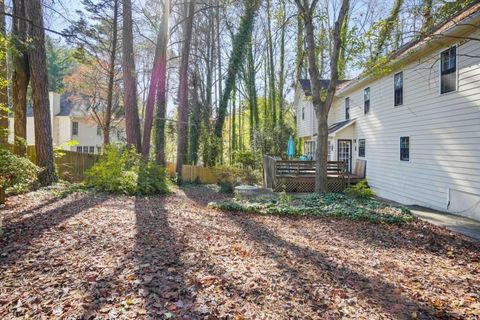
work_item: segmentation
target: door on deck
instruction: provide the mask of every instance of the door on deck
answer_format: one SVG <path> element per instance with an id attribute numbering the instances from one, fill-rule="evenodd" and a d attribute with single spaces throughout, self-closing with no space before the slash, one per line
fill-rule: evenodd
<path id="1" fill-rule="evenodd" d="M 352 169 L 352 140 L 344 139 L 339 139 L 338 141 L 337 156 L 338 161 L 344 161 L 346 164 L 347 171 L 351 173 Z"/>

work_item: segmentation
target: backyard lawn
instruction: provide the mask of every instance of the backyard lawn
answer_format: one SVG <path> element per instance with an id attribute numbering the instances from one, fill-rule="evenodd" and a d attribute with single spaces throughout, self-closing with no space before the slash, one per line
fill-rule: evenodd
<path id="1" fill-rule="evenodd" d="M 339 318 L 378 319 L 392 318 L 397 319 L 475 319 L 480 317 L 480 243 L 421 221 L 409 222 L 401 225 L 355 221 L 330 217 L 300 217 L 223 211 L 207 207 L 208 202 L 228 197 L 206 187 L 184 187 L 166 196 L 150 197 L 129 197 L 102 195 L 91 193 L 74 193 L 61 200 L 48 191 L 39 191 L 9 198 L 6 208 L 0 211 L 4 221 L 0 241 L 0 318 L 97 319 L 218 319 L 335 319 Z"/>

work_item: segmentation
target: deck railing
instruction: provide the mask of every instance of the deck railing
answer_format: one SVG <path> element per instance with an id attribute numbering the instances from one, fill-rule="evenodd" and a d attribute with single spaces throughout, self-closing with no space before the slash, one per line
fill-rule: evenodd
<path id="1" fill-rule="evenodd" d="M 277 159 L 271 156 L 264 156 L 264 187 L 279 191 L 283 190 L 295 192 L 308 192 L 313 191 L 315 183 L 314 181 L 316 170 L 316 161 L 284 160 Z M 329 190 L 338 192 L 342 190 L 349 182 L 346 165 L 344 161 L 327 161 L 327 173 L 329 181 Z"/>

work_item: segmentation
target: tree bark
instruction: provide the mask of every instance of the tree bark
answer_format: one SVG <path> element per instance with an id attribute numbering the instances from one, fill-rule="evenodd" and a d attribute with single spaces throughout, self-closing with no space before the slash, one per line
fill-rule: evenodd
<path id="1" fill-rule="evenodd" d="M 164 0 L 164 10 L 162 18 L 160 31 L 161 35 L 161 41 L 160 50 L 158 58 L 159 66 L 158 70 L 159 74 L 156 90 L 156 98 L 157 110 L 155 122 L 155 131 L 156 135 L 155 144 L 156 163 L 163 166 L 165 165 L 165 119 L 166 113 L 167 67 L 167 49 L 169 30 L 170 4 L 170 0 Z"/>
<path id="2" fill-rule="evenodd" d="M 191 0 L 189 4 L 188 14 L 184 31 L 184 42 L 182 50 L 179 79 L 179 99 L 178 112 L 177 135 L 177 148 L 176 167 L 176 171 L 179 183 L 181 183 L 181 173 L 187 146 L 188 122 L 188 74 L 190 50 L 191 44 L 195 3 L 193 0 Z"/>
<path id="3" fill-rule="evenodd" d="M 124 92 L 124 101 L 126 125 L 127 144 L 134 147 L 139 154 L 141 151 L 141 144 L 140 121 L 138 113 L 137 98 L 137 89 L 135 65 L 133 45 L 132 12 L 132 7 L 131 0 L 123 0 L 123 35 L 122 39 L 123 57 L 123 70 Z"/>
<path id="4" fill-rule="evenodd" d="M 25 44 L 26 39 L 27 27 L 25 20 L 26 16 L 25 7 L 25 0 L 13 0 L 13 12 L 14 16 L 12 20 L 12 26 L 13 44 L 15 49 L 12 55 L 12 99 L 14 115 L 14 153 L 20 156 L 26 156 L 26 135 L 27 119 L 26 115 L 27 109 L 27 90 L 30 78 L 28 57 Z"/>
<path id="5" fill-rule="evenodd" d="M 270 0 L 267 0 L 267 48 L 269 63 L 268 62 L 269 68 L 269 99 L 270 107 L 272 114 L 272 129 L 276 127 L 277 123 L 277 110 L 275 80 L 275 66 L 274 59 L 272 35 L 271 28 L 271 15 Z"/>
<path id="6" fill-rule="evenodd" d="M 303 3 L 299 0 L 295 0 L 298 7 L 302 14 L 305 25 L 307 48 L 308 69 L 310 77 L 312 96 L 312 103 L 317 116 L 318 126 L 316 157 L 316 164 L 315 187 L 316 192 L 323 193 L 328 191 L 327 175 L 328 137 L 328 114 L 334 99 L 339 76 L 338 63 L 340 52 L 342 45 L 341 32 L 342 28 L 345 24 L 345 20 L 349 9 L 349 0 L 342 0 L 342 4 L 333 30 L 332 37 L 333 42 L 330 60 L 330 82 L 327 89 L 326 97 L 322 100 L 322 91 L 315 51 L 315 44 L 313 20 L 312 19 L 316 3 L 316 0 L 310 4 L 308 0 L 304 0 Z"/>
<path id="7" fill-rule="evenodd" d="M 168 17 L 170 13 L 169 4 L 169 0 L 165 0 L 165 4 L 160 28 L 157 36 L 154 60 L 151 75 L 148 94 L 146 103 L 144 128 L 142 152 L 143 158 L 148 158 L 150 150 L 151 132 L 153 124 L 153 119 L 155 99 L 159 80 L 166 75 L 161 73 L 167 69 L 161 64 L 167 61 L 160 59 L 164 51 L 165 53 L 168 39 L 165 35 L 168 35 Z"/>
<path id="8" fill-rule="evenodd" d="M 57 181 L 57 176 L 55 171 L 54 162 L 52 136 L 52 126 L 49 101 L 47 68 L 45 42 L 45 36 L 43 26 L 43 14 L 40 0 L 27 0 L 26 5 L 26 11 L 31 22 L 29 25 L 29 33 L 30 43 L 27 51 L 28 55 L 31 78 L 32 95 L 34 116 L 36 163 L 42 170 L 39 175 L 39 182 L 43 185 L 49 185 Z"/>
<path id="9" fill-rule="evenodd" d="M 201 123 L 201 104 L 198 93 L 199 87 L 199 75 L 197 71 L 193 74 L 192 85 L 192 109 L 190 117 L 189 125 L 188 152 L 188 159 L 190 164 L 197 165 L 198 161 L 198 153 L 201 130 L 200 131 Z"/>
<path id="10" fill-rule="evenodd" d="M 8 120 L 8 86 L 2 84 L 0 87 L 0 146 L 2 145 L 6 146 L 8 142 L 8 129 L 9 125 Z M 6 81 L 8 76 L 7 73 L 7 48 L 2 46 L 2 56 L 0 56 L 0 80 Z M 4 0 L 0 0 L 0 36 L 4 39 L 6 39 L 6 31 L 5 14 L 4 16 L 5 9 L 5 5 Z"/>
<path id="11" fill-rule="evenodd" d="M 119 0 L 114 0 L 113 16 L 112 23 L 112 40 L 110 56 L 109 62 L 108 79 L 107 104 L 104 116 L 103 127 L 103 137 L 105 146 L 110 144 L 110 136 L 113 105 L 113 93 L 115 77 L 115 63 L 117 51 L 118 33 L 118 10 Z"/>

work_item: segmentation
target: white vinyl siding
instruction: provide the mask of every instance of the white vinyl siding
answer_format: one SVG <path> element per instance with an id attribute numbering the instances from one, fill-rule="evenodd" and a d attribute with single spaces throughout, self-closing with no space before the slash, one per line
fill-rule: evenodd
<path id="1" fill-rule="evenodd" d="M 310 100 L 305 100 L 302 93 L 302 97 L 303 98 L 299 99 L 297 110 L 297 137 L 312 137 L 315 131 L 314 128 L 316 128 L 315 121 L 315 116 L 312 103 Z M 302 112 L 304 112 L 304 117 L 302 117 Z"/>
<path id="2" fill-rule="evenodd" d="M 480 56 L 480 41 L 468 41 L 457 46 L 457 90 L 446 94 L 440 94 L 440 53 L 449 47 L 445 46 L 415 62 L 402 66 L 404 81 L 404 93 L 402 108 L 395 108 L 392 104 L 394 92 L 392 89 L 393 77 L 397 70 L 382 78 L 365 84 L 357 89 L 343 92 L 337 99 L 329 115 L 329 124 L 344 120 L 344 97 L 350 97 L 350 117 L 357 120 L 354 127 L 356 137 L 368 140 L 367 177 L 370 185 L 377 191 L 378 195 L 408 204 L 417 204 L 441 210 L 450 210 L 448 201 L 452 190 L 480 198 Z M 402 136 L 410 136 L 410 161 L 400 161 L 399 141 Z M 369 116 L 364 116 L 364 87 L 370 87 L 370 97 L 374 104 L 370 106 Z M 478 207 L 455 212 L 480 219 L 480 205 Z"/>

